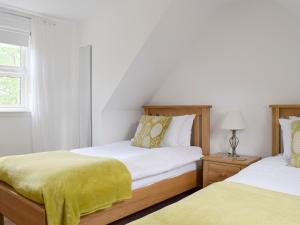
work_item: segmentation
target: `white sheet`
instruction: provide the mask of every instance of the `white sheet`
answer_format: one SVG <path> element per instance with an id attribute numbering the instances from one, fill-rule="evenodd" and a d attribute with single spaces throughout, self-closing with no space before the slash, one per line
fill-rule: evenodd
<path id="1" fill-rule="evenodd" d="M 163 180 L 172 178 L 178 176 L 179 176 L 185 173 L 196 170 L 198 168 L 198 164 L 195 162 L 194 162 L 184 166 L 171 170 L 167 172 L 140 179 L 133 181 L 132 185 L 132 189 L 135 190 L 158 182 Z"/>
<path id="2" fill-rule="evenodd" d="M 147 149 L 135 147 L 131 145 L 130 141 L 123 141 L 115 143 L 98 147 L 88 148 L 84 148 L 72 150 L 72 152 L 79 154 L 84 155 L 99 157 L 108 157 L 117 159 L 123 162 L 127 167 L 131 174 L 133 181 L 140 179 L 167 172 L 199 160 L 202 158 L 201 149 L 198 147 L 193 146 L 187 147 L 164 147 L 157 149 Z"/>
<path id="3" fill-rule="evenodd" d="M 296 195 L 300 195 L 300 169 L 288 166 L 283 156 L 279 155 L 274 157 L 269 157 L 255 163 L 244 169 L 237 174 L 227 179 L 226 181 L 230 181 L 249 185 L 280 192 Z"/>

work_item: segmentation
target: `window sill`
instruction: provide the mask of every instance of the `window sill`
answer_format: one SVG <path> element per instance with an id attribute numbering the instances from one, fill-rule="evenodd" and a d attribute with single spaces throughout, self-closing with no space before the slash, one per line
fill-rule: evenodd
<path id="1" fill-rule="evenodd" d="M 1 108 L 0 106 L 0 113 L 3 112 L 24 112 L 28 113 L 32 112 L 27 108 L 17 107 L 5 107 Z"/>
<path id="2" fill-rule="evenodd" d="M 31 111 L 27 108 L 0 108 L 0 116 L 5 115 L 29 115 L 27 116 L 31 115 Z"/>

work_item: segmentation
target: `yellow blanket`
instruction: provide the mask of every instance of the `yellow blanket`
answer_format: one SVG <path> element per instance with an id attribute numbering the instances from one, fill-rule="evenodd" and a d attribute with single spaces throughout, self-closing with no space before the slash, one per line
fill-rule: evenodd
<path id="1" fill-rule="evenodd" d="M 220 182 L 212 185 L 178 202 L 130 224 L 131 225 L 300 225 L 300 197 L 266 190 L 241 184 L 226 182 Z"/>
<path id="2" fill-rule="evenodd" d="M 93 212 L 97 210 L 109 207 L 115 202 L 130 198 L 131 196 L 131 176 L 124 164 L 117 160 L 106 158 L 100 158 L 84 156 L 65 151 L 57 151 L 55 152 L 47 152 L 16 156 L 9 156 L 0 158 L 0 180 L 12 186 L 18 193 L 35 202 L 45 205 L 47 216 L 48 225 L 77 225 L 81 215 Z"/>

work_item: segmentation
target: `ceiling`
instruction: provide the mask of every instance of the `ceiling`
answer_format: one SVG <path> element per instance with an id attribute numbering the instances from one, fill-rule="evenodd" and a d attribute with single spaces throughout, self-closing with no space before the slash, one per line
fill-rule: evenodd
<path id="1" fill-rule="evenodd" d="M 69 20 L 78 21 L 88 19 L 91 15 L 99 13 L 100 9 L 110 2 L 110 0 L 0 0 L 0 4 L 6 5 L 43 14 L 52 17 L 60 18 Z M 300 15 L 300 0 L 263 0 L 266 1 L 276 1 L 283 6 L 296 13 Z M 212 1 L 210 0 L 202 0 L 205 1 Z M 241 1 L 239 0 L 231 0 L 234 1 Z M 248 0 L 242 0 L 245 1 L 250 1 Z"/>
<path id="2" fill-rule="evenodd" d="M 52 17 L 76 21 L 87 19 L 90 15 L 98 11 L 102 4 L 106 4 L 107 0 L 0 0 L 0 4 L 18 8 L 25 10 L 27 10 Z"/>

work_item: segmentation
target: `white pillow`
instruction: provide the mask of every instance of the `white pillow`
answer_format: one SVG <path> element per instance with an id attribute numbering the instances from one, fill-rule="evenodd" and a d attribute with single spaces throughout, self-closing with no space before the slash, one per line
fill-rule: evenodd
<path id="1" fill-rule="evenodd" d="M 190 146 L 192 129 L 193 121 L 195 117 L 195 115 L 185 115 L 183 116 L 178 116 L 172 117 L 172 120 L 161 144 L 162 147 L 182 146 L 185 147 Z"/>
<path id="2" fill-rule="evenodd" d="M 294 121 L 300 120 L 300 118 L 294 117 L 290 117 L 290 119 L 279 119 L 279 122 L 281 127 L 283 143 L 283 151 L 284 149 L 283 155 L 285 159 L 289 160 L 291 158 L 292 146 L 291 148 L 292 139 L 292 135 L 291 126 Z"/>
<path id="3" fill-rule="evenodd" d="M 191 138 L 193 122 L 195 118 L 195 115 L 187 115 L 187 117 L 183 126 L 180 132 L 178 143 L 179 143 L 179 146 L 183 146 L 186 147 L 191 146 Z"/>
<path id="4" fill-rule="evenodd" d="M 289 159 L 291 156 L 291 135 L 289 135 L 290 125 L 290 120 L 288 119 L 279 119 L 279 121 L 281 128 L 282 135 L 283 147 L 283 155 L 285 159 Z"/>
<path id="5" fill-rule="evenodd" d="M 182 129 L 188 117 L 189 116 L 186 115 L 182 116 L 173 116 L 171 122 L 163 139 L 161 143 L 162 148 L 163 147 L 174 146 L 179 146 L 179 142 L 178 142 L 180 135 Z"/>

